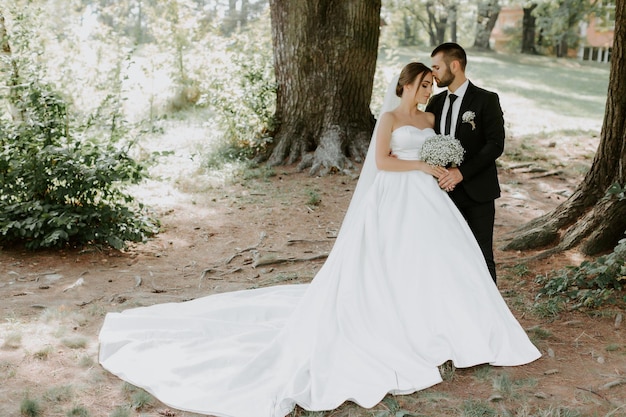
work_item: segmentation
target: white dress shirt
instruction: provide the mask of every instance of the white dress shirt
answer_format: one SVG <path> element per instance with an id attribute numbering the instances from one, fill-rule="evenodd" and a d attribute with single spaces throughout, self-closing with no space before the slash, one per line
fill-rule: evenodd
<path id="1" fill-rule="evenodd" d="M 451 136 L 455 137 L 456 130 L 456 126 L 462 101 L 465 93 L 469 84 L 469 80 L 467 80 L 454 92 L 448 91 L 448 95 L 455 94 L 457 97 L 453 104 L 452 113 L 452 117 L 450 133 Z M 442 116 L 440 122 L 440 132 L 443 134 L 445 130 L 445 121 L 450 102 L 447 96 L 442 110 Z"/>

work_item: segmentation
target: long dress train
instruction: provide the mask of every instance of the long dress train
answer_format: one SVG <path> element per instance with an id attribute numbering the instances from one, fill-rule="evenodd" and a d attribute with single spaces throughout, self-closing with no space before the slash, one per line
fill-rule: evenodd
<path id="1" fill-rule="evenodd" d="M 107 314 L 100 335 L 100 362 L 105 368 L 126 381 L 143 388 L 173 408 L 218 416 L 241 417 L 284 417 L 297 405 L 313 411 L 334 409 L 347 400 L 372 408 L 388 393 L 407 394 L 441 382 L 438 366 L 451 359 L 457 368 L 486 363 L 505 366 L 521 365 L 537 359 L 540 355 L 506 305 L 491 278 L 479 248 L 464 219 L 433 177 L 420 171 L 402 172 L 379 172 L 355 213 L 345 223 L 328 259 L 310 284 L 285 285 L 213 295 L 183 303 L 168 303 Z M 393 131 L 391 147 L 400 159 L 418 159 L 421 146 L 434 130 L 405 126 Z"/>

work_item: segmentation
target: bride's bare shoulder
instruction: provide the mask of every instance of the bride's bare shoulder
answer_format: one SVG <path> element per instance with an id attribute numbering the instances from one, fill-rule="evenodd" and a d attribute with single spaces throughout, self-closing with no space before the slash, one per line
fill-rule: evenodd
<path id="1" fill-rule="evenodd" d="M 397 116 L 395 112 L 393 111 L 389 111 L 384 113 L 380 116 L 380 121 L 383 122 L 392 123 L 396 120 Z"/>
<path id="2" fill-rule="evenodd" d="M 428 112 L 424 112 L 424 117 L 425 117 L 427 122 L 428 122 L 429 127 L 434 127 L 435 121 L 435 117 L 434 113 Z"/>

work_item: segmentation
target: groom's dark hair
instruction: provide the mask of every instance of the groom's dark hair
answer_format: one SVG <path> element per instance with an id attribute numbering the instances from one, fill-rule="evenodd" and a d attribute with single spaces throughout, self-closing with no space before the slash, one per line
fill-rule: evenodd
<path id="1" fill-rule="evenodd" d="M 467 62 L 467 56 L 465 50 L 461 46 L 456 43 L 448 42 L 449 43 L 444 43 L 438 46 L 432 51 L 431 56 L 432 57 L 441 52 L 443 53 L 443 58 L 445 63 L 449 66 L 452 61 L 458 60 L 460 64 L 463 71 L 465 71 L 466 66 Z"/>

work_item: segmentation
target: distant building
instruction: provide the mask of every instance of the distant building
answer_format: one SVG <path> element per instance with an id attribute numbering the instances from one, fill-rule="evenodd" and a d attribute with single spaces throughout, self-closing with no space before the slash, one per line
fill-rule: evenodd
<path id="1" fill-rule="evenodd" d="M 599 16 L 592 15 L 588 20 L 580 23 L 580 40 L 578 50 L 571 50 L 568 55 L 577 57 L 582 60 L 587 60 L 601 62 L 610 62 L 613 42 L 615 21 L 615 0 L 603 0 L 610 3 L 606 5 L 606 14 Z M 491 35 L 490 42 L 491 47 L 497 51 L 506 50 L 508 45 L 514 40 L 514 36 L 519 36 L 522 25 L 523 15 L 523 10 L 521 6 L 509 6 L 501 9 L 498 19 Z"/>
<path id="2" fill-rule="evenodd" d="M 502 7 L 495 25 L 492 31 L 490 39 L 490 47 L 497 51 L 507 50 L 507 46 L 513 39 L 516 34 L 522 34 L 519 30 L 522 26 L 523 14 L 523 10 L 521 6 L 510 6 L 508 7 Z"/>
<path id="3" fill-rule="evenodd" d="M 606 5 L 606 14 L 599 16 L 591 16 L 588 22 L 581 23 L 581 40 L 578 52 L 578 57 L 583 60 L 591 60 L 601 62 L 610 62 L 614 37 L 615 21 L 615 0 L 609 0 L 609 4 Z"/>

